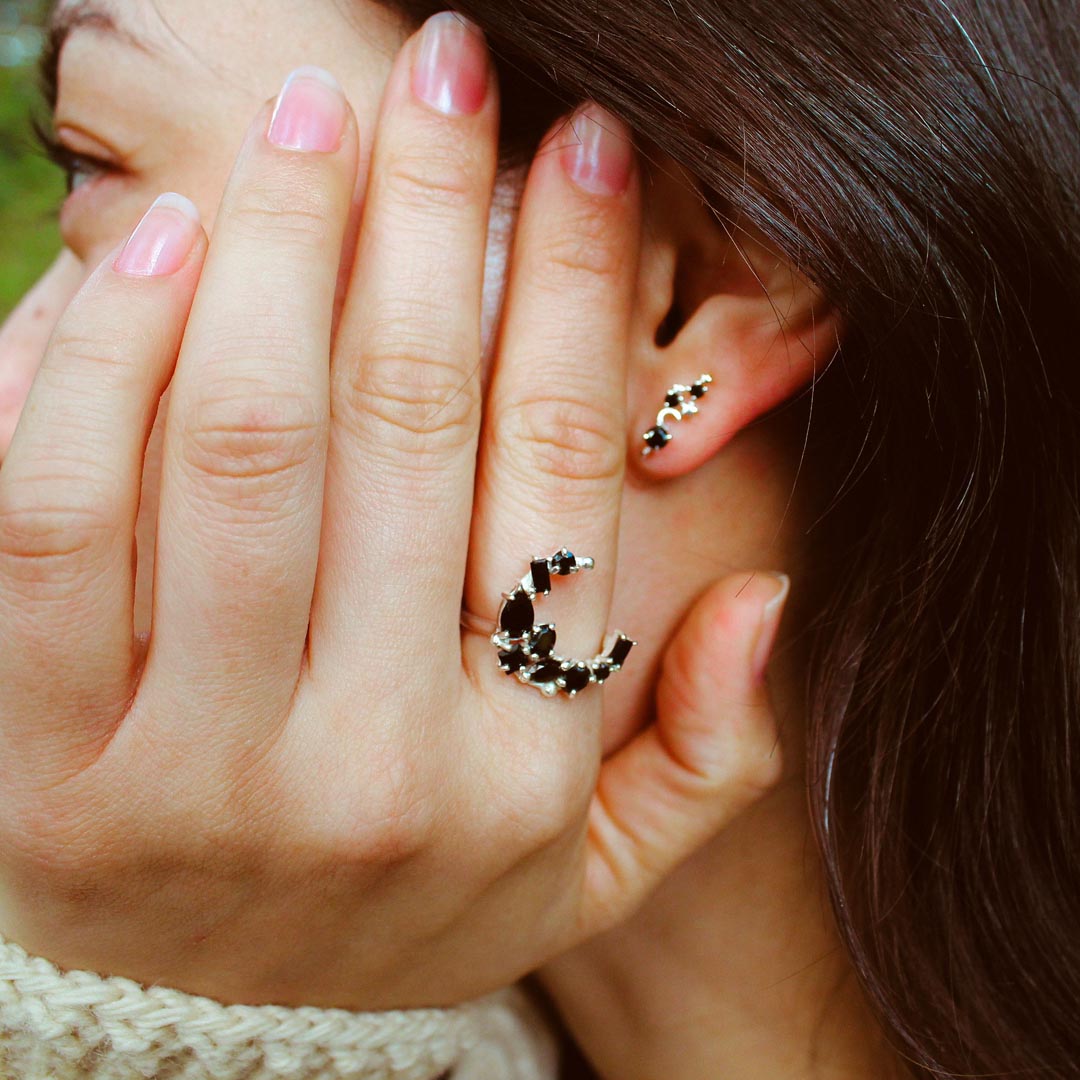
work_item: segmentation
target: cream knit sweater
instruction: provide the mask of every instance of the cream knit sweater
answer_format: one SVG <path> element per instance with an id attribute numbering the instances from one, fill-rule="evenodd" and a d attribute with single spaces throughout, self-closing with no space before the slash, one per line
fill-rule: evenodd
<path id="1" fill-rule="evenodd" d="M 310 1008 L 224 1006 L 206 998 L 80 971 L 65 972 L 0 937 L 0 1076 L 9 1080 L 349 1080 L 554 1080 L 558 1069 L 556 1040 L 537 1006 L 522 987 L 514 987 L 455 1008 L 366 1013 Z"/>

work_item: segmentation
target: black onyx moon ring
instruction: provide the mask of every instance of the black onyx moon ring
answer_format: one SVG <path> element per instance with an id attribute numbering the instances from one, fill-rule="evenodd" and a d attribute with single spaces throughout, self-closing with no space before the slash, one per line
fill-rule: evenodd
<path id="1" fill-rule="evenodd" d="M 518 678 L 521 683 L 535 687 L 547 697 L 554 697 L 561 692 L 572 698 L 592 683 L 601 684 L 622 667 L 636 642 L 617 631 L 610 646 L 592 660 L 584 661 L 559 656 L 554 651 L 557 639 L 555 623 L 536 624 L 534 602 L 538 596 L 551 594 L 553 577 L 566 577 L 594 567 L 594 559 L 579 557 L 564 548 L 549 558 L 534 558 L 527 573 L 512 591 L 504 593 L 497 628 L 490 638 L 498 653 L 498 662 L 503 671 Z"/>
<path id="2" fill-rule="evenodd" d="M 697 401 L 705 396 L 713 379 L 711 375 L 702 374 L 696 382 L 689 386 L 677 384 L 668 390 L 663 409 L 658 413 L 656 426 L 643 435 L 646 444 L 642 451 L 644 457 L 665 448 L 673 437 L 666 424 L 671 420 L 681 421 L 684 417 L 698 413 Z"/>

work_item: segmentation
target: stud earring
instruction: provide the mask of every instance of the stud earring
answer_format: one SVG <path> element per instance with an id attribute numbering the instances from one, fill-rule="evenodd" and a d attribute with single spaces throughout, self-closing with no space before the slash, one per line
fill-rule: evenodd
<path id="1" fill-rule="evenodd" d="M 647 456 L 664 448 L 674 437 L 665 425 L 671 420 L 680 421 L 686 416 L 696 414 L 698 410 L 697 401 L 704 397 L 713 381 L 713 376 L 704 373 L 693 385 L 676 384 L 667 392 L 664 408 L 658 413 L 656 426 L 644 434 L 643 438 L 646 444 L 642 451 L 643 456 Z"/>

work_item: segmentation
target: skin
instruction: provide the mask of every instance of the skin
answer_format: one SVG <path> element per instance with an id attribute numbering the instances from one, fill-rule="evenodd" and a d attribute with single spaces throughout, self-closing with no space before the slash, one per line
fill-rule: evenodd
<path id="1" fill-rule="evenodd" d="M 782 409 L 830 358 L 840 328 L 814 291 L 747 234 L 724 234 L 671 162 L 639 161 L 625 193 L 609 198 L 572 190 L 551 153 L 530 180 L 499 342 L 490 317 L 507 287 L 509 221 L 525 177 L 503 177 L 496 197 L 482 322 L 480 276 L 494 158 L 495 95 L 475 117 L 437 118 L 409 99 L 410 28 L 376 4 L 236 2 L 114 0 L 108 8 L 144 45 L 91 26 L 75 31 L 64 50 L 57 128 L 73 151 L 117 162 L 121 172 L 89 175 L 61 213 L 66 252 L 0 331 L 0 508 L 5 526 L 0 588 L 9 627 L 3 646 L 4 771 L 0 929 L 61 965 L 120 973 L 236 1001 L 380 1008 L 460 1001 L 532 972 L 603 1077 L 883 1077 L 895 1072 L 836 943 L 808 834 L 801 775 L 799 620 L 812 586 L 799 566 L 798 433 Z M 526 557 L 568 544 L 597 558 L 597 568 L 548 600 L 566 655 L 593 656 L 597 629 L 620 626 L 642 644 L 601 693 L 553 704 L 492 670 L 491 645 L 476 633 L 462 638 L 467 687 L 447 709 L 450 659 L 424 682 L 411 667 L 385 679 L 415 638 L 454 639 L 457 597 L 489 623 Z M 28 512 L 29 480 L 62 473 L 57 499 L 116 457 L 116 432 L 96 416 L 126 416 L 130 460 L 148 435 L 145 472 L 128 468 L 129 530 L 137 539 L 138 571 L 112 611 L 134 611 L 135 637 L 112 645 L 89 633 L 102 609 L 50 601 L 118 566 L 117 547 L 84 565 L 13 558 L 11 511 Z M 206 408 L 214 363 L 239 365 L 252 355 L 284 385 L 321 372 L 328 457 L 298 455 L 292 490 L 243 487 L 221 462 L 248 463 L 268 444 L 244 439 L 201 471 L 188 419 Z M 454 364 L 483 354 L 473 408 L 441 434 L 484 422 L 472 522 L 469 472 L 446 470 L 471 444 L 415 438 L 452 395 L 401 393 L 434 367 L 389 368 L 401 341 L 455 341 Z M 297 157 L 265 145 L 272 103 L 290 70 L 312 63 L 335 73 L 355 113 L 335 153 Z M 168 189 L 192 198 L 210 235 L 168 281 L 129 281 L 112 269 L 116 251 L 153 198 Z M 329 192 L 311 211 L 322 233 L 287 261 L 288 230 L 242 230 L 235 207 L 270 189 L 292 206 L 301 191 Z M 708 371 L 716 383 L 664 453 L 643 459 L 639 447 L 668 386 Z M 144 327 L 144 394 L 105 399 L 84 350 L 99 361 Z M 471 178 L 462 200 L 398 196 L 379 179 L 405 158 Z M 417 630 L 407 616 L 430 596 L 436 551 L 469 544 L 464 582 L 449 569 L 435 629 Z M 335 883 L 324 941 L 290 918 L 318 874 Z M 789 573 L 792 597 L 764 684 L 758 672 L 774 631 L 765 612 L 780 583 L 755 567 Z M 558 408 L 535 368 L 562 363 L 568 386 L 580 361 L 594 366 Z M 655 341 L 674 295 L 689 318 L 669 345 Z M 355 552 L 369 543 L 395 572 L 358 574 Z M 277 507 L 265 529 L 242 510 L 253 491 Z M 387 381 L 367 384 L 351 375 L 358 351 Z M 431 893 L 450 880 L 455 896 L 426 924 Z M 165 899 L 136 926 L 129 908 L 150 896 Z M 513 402 L 529 400 L 529 426 L 510 429 Z M 436 281 L 438 318 L 416 314 Z M 221 837 L 212 854 L 191 845 L 198 832 Z M 222 941 L 250 942 L 221 968 Z M 269 423 L 257 408 L 240 417 L 245 430 Z M 27 679 L 42 663 L 71 677 Z M 68 587 L 39 568 L 60 563 Z M 198 285 L 183 352 L 175 354 Z M 275 739 L 258 725 L 280 716 Z M 472 361 L 450 380 L 467 385 Z"/>

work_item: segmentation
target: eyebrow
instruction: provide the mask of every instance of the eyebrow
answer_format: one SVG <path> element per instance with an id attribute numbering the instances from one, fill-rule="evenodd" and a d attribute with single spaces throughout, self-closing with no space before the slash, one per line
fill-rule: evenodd
<path id="1" fill-rule="evenodd" d="M 142 39 L 120 24 L 114 14 L 95 0 L 61 0 L 53 6 L 45 27 L 46 39 L 40 58 L 39 71 L 43 90 L 50 109 L 55 109 L 57 100 L 59 65 L 61 53 L 69 38 L 78 30 L 90 30 L 114 37 L 128 45 L 145 52 L 153 51 Z"/>

